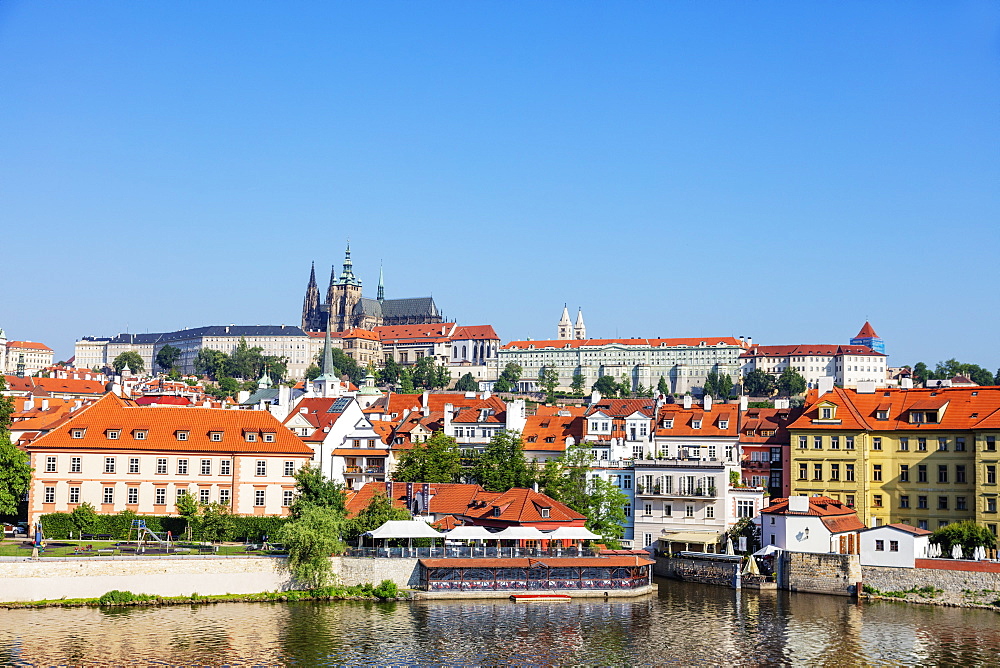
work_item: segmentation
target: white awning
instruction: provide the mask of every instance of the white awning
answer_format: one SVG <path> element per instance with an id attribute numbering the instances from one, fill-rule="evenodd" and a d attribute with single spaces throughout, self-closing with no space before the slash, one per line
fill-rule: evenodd
<path id="1" fill-rule="evenodd" d="M 720 534 L 712 532 L 674 532 L 674 533 L 663 535 L 658 539 L 664 542 L 694 544 L 703 544 L 708 545 L 717 544 Z"/>
<path id="2" fill-rule="evenodd" d="M 362 534 L 374 538 L 431 538 L 444 537 L 445 534 L 439 533 L 422 520 L 414 520 L 412 521 L 388 521 L 378 528 L 372 531 Z"/>
<path id="3" fill-rule="evenodd" d="M 482 526 L 458 526 L 451 530 L 445 534 L 446 538 L 450 540 L 493 540 L 497 538 L 497 534 L 492 533 Z"/>
<path id="4" fill-rule="evenodd" d="M 765 556 L 769 555 L 773 553 L 780 552 L 780 548 L 773 545 L 767 545 L 754 553 L 754 556 Z"/>
<path id="5" fill-rule="evenodd" d="M 511 526 L 498 533 L 490 535 L 492 539 L 513 540 L 537 540 L 546 538 L 547 535 L 534 527 L 526 526 Z"/>
<path id="6" fill-rule="evenodd" d="M 574 540 L 592 540 L 602 538 L 584 527 L 571 527 L 563 526 L 545 534 L 545 537 L 551 539 Z"/>

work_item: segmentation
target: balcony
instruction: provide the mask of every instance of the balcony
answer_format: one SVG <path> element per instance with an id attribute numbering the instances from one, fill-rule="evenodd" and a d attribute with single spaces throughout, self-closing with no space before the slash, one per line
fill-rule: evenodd
<path id="1" fill-rule="evenodd" d="M 749 470 L 764 470 L 769 471 L 772 467 L 772 462 L 768 461 L 759 461 L 745 460 L 741 462 L 742 468 Z M 780 468 L 780 462 L 777 462 L 777 463 Z"/>
<path id="2" fill-rule="evenodd" d="M 708 499 L 717 497 L 717 487 L 697 488 L 691 491 L 686 491 L 664 490 L 660 485 L 655 485 L 647 491 L 641 484 L 636 489 L 636 496 L 652 496 L 678 498 L 704 498 Z"/>
<path id="3" fill-rule="evenodd" d="M 726 462 L 718 459 L 706 460 L 695 458 L 662 458 L 658 459 L 646 460 L 638 459 L 634 460 L 634 466 L 636 469 L 645 468 L 706 468 L 722 470 L 726 467 Z"/>

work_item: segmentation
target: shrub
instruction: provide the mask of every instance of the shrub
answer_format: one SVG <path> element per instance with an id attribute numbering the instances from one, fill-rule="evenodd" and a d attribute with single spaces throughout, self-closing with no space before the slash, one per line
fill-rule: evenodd
<path id="1" fill-rule="evenodd" d="M 124 540 L 128 538 L 132 519 L 138 518 L 143 519 L 150 530 L 162 536 L 169 530 L 175 538 L 180 537 L 185 528 L 185 519 L 177 516 L 137 516 L 127 510 L 114 515 L 96 515 L 92 523 L 86 532 L 97 534 L 111 534 L 115 539 Z M 274 539 L 287 520 L 281 517 L 247 516 L 228 515 L 225 519 L 223 530 L 219 531 L 217 523 L 211 523 L 205 528 L 212 539 L 230 541 L 244 538 L 253 541 L 259 541 L 265 534 Z M 71 533 L 78 538 L 80 531 L 75 524 L 71 513 L 52 513 L 41 516 L 41 520 L 45 537 L 52 540 L 69 538 Z M 194 538 L 203 539 L 197 529 Z"/>
<path id="2" fill-rule="evenodd" d="M 112 590 L 102 595 L 99 599 L 100 605 L 120 605 L 138 602 L 154 601 L 156 597 L 145 594 L 136 594 L 129 591 Z"/>
<path id="3" fill-rule="evenodd" d="M 399 593 L 398 587 L 394 581 L 386 579 L 373 589 L 373 594 L 378 598 L 384 600 L 397 598 Z"/>

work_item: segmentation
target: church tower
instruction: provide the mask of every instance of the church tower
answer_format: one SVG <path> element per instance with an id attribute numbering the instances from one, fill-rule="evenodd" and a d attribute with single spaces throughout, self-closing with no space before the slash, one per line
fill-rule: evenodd
<path id="1" fill-rule="evenodd" d="M 870 322 L 866 320 L 858 335 L 850 340 L 850 345 L 862 345 L 867 346 L 877 353 L 885 354 L 885 344 L 883 339 L 877 335 Z"/>
<path id="2" fill-rule="evenodd" d="M 573 336 L 572 328 L 567 306 L 564 303 L 564 308 L 558 326 L 558 333 L 557 340 L 571 340 Z"/>
<path id="3" fill-rule="evenodd" d="M 362 294 L 362 283 L 353 273 L 350 246 L 348 243 L 342 272 L 339 278 L 334 279 L 332 274 L 327 296 L 327 301 L 329 308 L 330 325 L 337 331 L 343 331 L 353 326 L 352 317 L 355 305 L 360 301 Z"/>
<path id="4" fill-rule="evenodd" d="M 320 309 L 320 297 L 315 276 L 315 264 L 313 263 L 311 270 L 310 277 L 303 304 L 302 315 L 302 329 L 306 331 L 318 331 L 323 327 L 322 316 Z"/>
<path id="5" fill-rule="evenodd" d="M 574 338 L 577 340 L 586 340 L 586 328 L 582 313 L 582 308 L 578 308 L 578 313 L 574 327 Z"/>

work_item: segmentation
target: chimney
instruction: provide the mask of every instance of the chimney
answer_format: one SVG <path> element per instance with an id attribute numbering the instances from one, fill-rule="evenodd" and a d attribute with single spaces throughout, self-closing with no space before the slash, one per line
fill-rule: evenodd
<path id="1" fill-rule="evenodd" d="M 692 395 L 686 394 L 683 398 L 683 409 L 688 410 L 692 408 Z"/>
<path id="2" fill-rule="evenodd" d="M 799 495 L 797 496 L 788 496 L 788 512 L 805 513 L 809 512 L 809 496 Z"/>
<path id="3" fill-rule="evenodd" d="M 710 412 L 712 409 L 713 400 L 711 394 L 705 394 L 703 397 L 703 407 L 705 412 Z"/>
<path id="4" fill-rule="evenodd" d="M 832 392 L 834 386 L 834 382 L 833 378 L 827 376 L 819 378 L 817 383 L 818 395 L 821 396 L 827 393 Z"/>
<path id="5" fill-rule="evenodd" d="M 913 382 L 912 378 L 902 378 L 900 381 L 900 387 L 903 389 L 913 389 Z"/>
<path id="6" fill-rule="evenodd" d="M 23 411 L 31 411 L 34 407 L 34 398 L 28 398 L 23 405 Z"/>
<path id="7" fill-rule="evenodd" d="M 46 397 L 41 400 L 41 410 L 46 412 L 49 408 L 49 401 Z"/>
<path id="8" fill-rule="evenodd" d="M 748 410 L 749 398 L 745 395 L 741 395 L 739 399 L 739 407 L 740 405 L 739 411 L 744 412 Z"/>
<path id="9" fill-rule="evenodd" d="M 444 405 L 443 430 L 444 434 L 450 437 L 455 435 L 452 427 L 452 415 L 454 408 L 453 404 L 449 403 Z"/>
<path id="10" fill-rule="evenodd" d="M 590 402 L 592 406 L 600 402 L 602 398 L 602 396 L 600 392 L 596 390 L 592 390 L 591 398 Z"/>
<path id="11" fill-rule="evenodd" d="M 790 400 L 787 398 L 776 398 L 773 403 L 775 409 L 790 409 Z"/>

